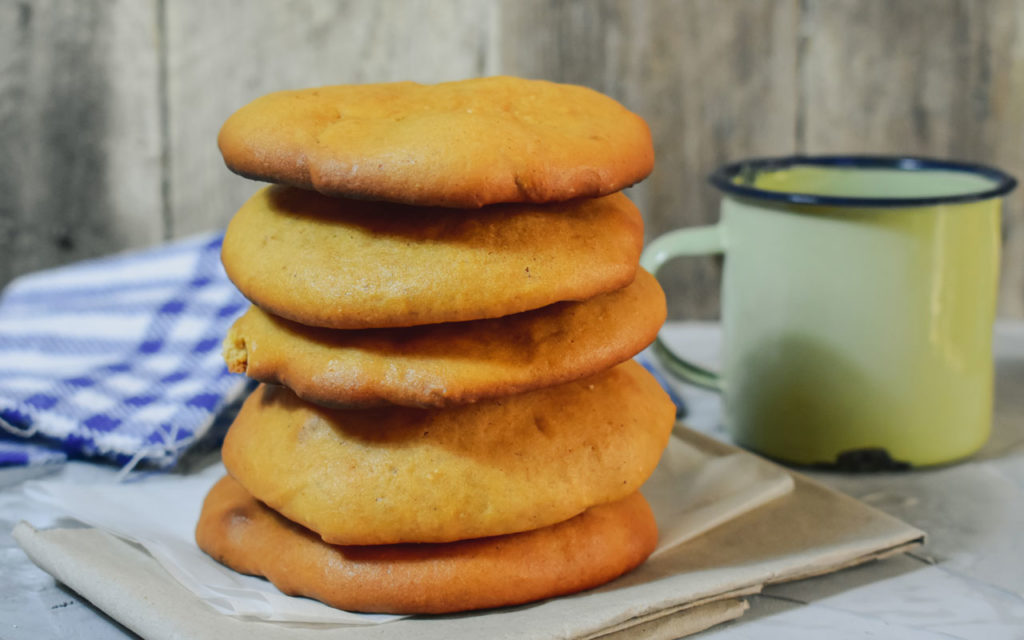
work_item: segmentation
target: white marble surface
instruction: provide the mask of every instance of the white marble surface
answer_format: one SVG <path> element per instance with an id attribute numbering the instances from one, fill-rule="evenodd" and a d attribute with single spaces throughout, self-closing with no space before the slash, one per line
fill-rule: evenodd
<path id="1" fill-rule="evenodd" d="M 917 552 L 821 577 L 771 587 L 751 600 L 751 609 L 740 619 L 705 632 L 700 637 L 723 639 L 746 638 L 976 638 L 984 640 L 1024 638 L 1024 546 L 1019 541 L 1024 530 L 1024 323 L 1003 323 L 997 326 L 997 400 L 993 437 L 983 451 L 967 462 L 942 468 L 901 473 L 853 474 L 814 471 L 807 474 L 929 532 L 929 543 Z M 0 634 L 3 640 L 62 638 L 122 638 L 135 636 L 36 568 L 14 544 L 9 531 L 18 520 L 25 519 L 40 527 L 72 524 L 53 512 L 24 498 L 19 487 L 26 478 L 47 475 L 73 481 L 113 480 L 116 469 L 74 462 L 52 470 L 2 469 L 0 473 Z M 669 326 L 670 339 L 691 357 L 713 366 L 717 359 L 720 336 L 716 325 L 687 324 Z M 689 426 L 727 440 L 718 422 L 719 402 L 715 394 L 687 387 L 679 387 L 690 406 Z M 145 474 L 133 474 L 133 481 L 145 481 Z"/>

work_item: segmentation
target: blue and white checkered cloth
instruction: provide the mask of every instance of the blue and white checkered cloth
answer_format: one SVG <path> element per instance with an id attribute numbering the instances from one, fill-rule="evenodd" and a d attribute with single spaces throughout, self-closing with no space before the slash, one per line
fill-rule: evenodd
<path id="1" fill-rule="evenodd" d="M 72 458 L 98 457 L 123 465 L 144 461 L 164 468 L 174 464 L 182 452 L 207 433 L 220 409 L 246 391 L 246 378 L 228 373 L 219 348 L 230 325 L 248 304 L 227 279 L 219 260 L 222 233 L 199 236 L 151 250 L 119 255 L 23 276 L 10 283 L 0 298 L 0 465 L 53 463 Z"/>

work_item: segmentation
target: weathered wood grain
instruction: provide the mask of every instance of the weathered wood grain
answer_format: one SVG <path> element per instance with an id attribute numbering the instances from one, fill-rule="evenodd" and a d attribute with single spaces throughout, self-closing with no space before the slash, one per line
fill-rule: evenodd
<path id="1" fill-rule="evenodd" d="M 379 2 L 319 0 L 259 3 L 256 11 L 251 3 L 212 0 L 200 3 L 167 3 L 169 138 L 171 162 L 169 176 L 174 235 L 223 226 L 245 200 L 258 188 L 259 184 L 233 175 L 225 168 L 215 144 L 220 125 L 236 109 L 262 94 L 277 90 L 334 84 L 404 80 L 435 82 L 493 73 L 487 65 L 493 3 L 473 0 L 452 0 L 441 2 L 384 0 Z"/>
<path id="2" fill-rule="evenodd" d="M 34 2 L 0 2 L 0 285 L 19 273 L 159 241 L 163 236 L 159 193 L 160 178 L 154 2 L 133 0 L 64 2 L 43 0 Z"/>
<path id="3" fill-rule="evenodd" d="M 1001 0 L 985 5 L 983 34 L 979 36 L 978 46 L 983 55 L 982 77 L 989 76 L 974 89 L 980 105 L 987 105 L 982 112 L 982 131 L 978 137 L 980 145 L 972 149 L 971 156 L 980 161 L 994 163 L 1015 175 L 1020 180 L 1024 180 L 1024 4 L 1016 0 Z M 999 314 L 1006 317 L 1024 318 L 1024 184 L 1006 199 L 1004 218 L 1004 246 Z"/>
<path id="4" fill-rule="evenodd" d="M 648 238 L 673 228 L 715 222 L 719 197 L 704 177 L 719 164 L 748 156 L 832 152 L 912 153 L 989 162 L 1024 177 L 1024 3 L 1019 0 L 644 0 L 293 0 L 286 2 L 119 0 L 0 0 L 0 284 L 20 272 L 222 226 L 258 185 L 229 174 L 214 144 L 219 126 L 234 109 L 269 90 L 323 84 L 411 79 L 430 82 L 502 72 L 585 84 L 608 93 L 648 118 L 659 158 L 653 175 L 630 192 L 645 214 Z M 665 281 L 675 318 L 706 318 L 718 315 L 719 259 L 691 259 L 670 266 Z M 1000 314 L 1024 318 L 1024 188 L 1007 199 Z"/>
<path id="5" fill-rule="evenodd" d="M 706 177 L 718 164 L 748 156 L 794 151 L 797 5 L 789 0 L 757 0 L 739 3 L 710 0 L 632 2 L 623 0 L 561 2 L 509 0 L 503 3 L 499 67 L 505 72 L 585 84 L 612 95 L 648 119 L 655 143 L 657 164 L 653 174 L 630 193 L 645 214 L 648 239 L 674 228 L 714 223 L 718 218 L 718 195 L 706 182 Z M 667 266 L 663 280 L 670 302 L 671 318 L 711 318 L 719 316 L 720 259 L 692 258 Z"/>
<path id="6" fill-rule="evenodd" d="M 926 155 L 995 164 L 1017 176 L 1024 176 L 1024 6 L 1019 0 L 869 0 L 855 3 L 829 0 L 806 3 L 801 36 L 804 43 L 800 60 L 801 99 L 798 108 L 800 150 L 810 153 L 844 153 L 857 152 Z M 1019 189 L 1006 200 L 1003 274 L 1000 301 L 1001 314 L 1024 317 L 1024 190 Z"/>

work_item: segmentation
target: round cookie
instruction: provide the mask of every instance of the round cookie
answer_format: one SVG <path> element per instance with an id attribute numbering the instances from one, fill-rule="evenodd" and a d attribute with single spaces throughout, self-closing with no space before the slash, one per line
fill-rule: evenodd
<path id="1" fill-rule="evenodd" d="M 332 407 L 364 407 L 394 404 L 407 406 L 440 407 L 500 397 L 567 382 L 599 372 L 635 355 L 653 341 L 666 316 L 664 293 L 653 276 L 641 269 L 632 285 L 582 302 L 562 302 L 536 310 L 495 319 L 391 329 L 339 330 L 308 327 L 270 315 L 254 306 L 233 324 L 225 341 L 225 359 L 231 372 L 244 373 L 257 380 L 285 385 L 306 401 Z"/>
<path id="2" fill-rule="evenodd" d="M 495 205 L 471 214 L 455 209 L 430 209 L 332 198 L 290 187 L 272 186 L 257 192 L 230 221 L 222 247 L 222 259 L 228 275 L 245 296 L 268 312 L 306 325 L 344 329 L 393 327 L 492 318 L 538 308 L 564 300 L 582 300 L 626 286 L 634 279 L 643 240 L 643 222 L 637 209 L 623 194 L 549 205 Z"/>
<path id="3" fill-rule="evenodd" d="M 334 607 L 355 611 L 410 614 L 425 613 L 434 614 L 513 605 L 585 590 L 603 584 L 643 563 L 656 546 L 658 532 L 649 506 L 639 492 L 609 504 L 594 507 L 567 521 L 525 533 L 440 544 L 415 544 L 349 547 L 326 544 L 310 531 L 290 522 L 257 501 L 230 477 L 225 477 L 212 488 L 203 505 L 196 531 L 197 545 L 219 562 L 241 573 L 265 576 L 285 594 L 312 597 Z"/>
<path id="4" fill-rule="evenodd" d="M 645 178 L 652 170 L 654 155 L 650 132 L 644 120 L 611 98 L 584 87 L 509 77 L 492 77 L 429 85 L 408 82 L 333 86 L 268 94 L 234 113 L 223 125 L 217 140 L 228 168 L 242 176 L 314 190 L 327 195 L 420 205 L 471 208 L 502 202 L 550 202 L 611 194 Z"/>
<path id="5" fill-rule="evenodd" d="M 437 410 L 396 407 L 355 410 L 331 410 L 304 402 L 285 387 L 261 385 L 246 401 L 225 438 L 222 453 L 226 470 L 257 498 L 286 517 L 318 533 L 327 543 L 353 545 L 372 545 L 405 542 L 443 542 L 525 531 L 561 522 L 594 505 L 617 500 L 638 489 L 654 469 L 674 424 L 675 406 L 642 365 L 629 361 L 590 378 L 515 396 Z"/>

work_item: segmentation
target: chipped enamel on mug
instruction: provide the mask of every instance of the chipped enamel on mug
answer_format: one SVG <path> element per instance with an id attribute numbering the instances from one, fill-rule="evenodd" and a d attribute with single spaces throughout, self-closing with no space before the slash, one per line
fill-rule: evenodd
<path id="1" fill-rule="evenodd" d="M 888 469 L 949 463 L 978 451 L 990 434 L 993 399 L 992 333 L 998 284 L 1001 199 L 1017 182 L 997 169 L 970 164 L 916 158 L 827 156 L 752 160 L 725 166 L 709 178 L 723 193 L 720 222 L 714 226 L 675 230 L 652 241 L 640 262 L 655 275 L 671 258 L 718 253 L 725 255 L 722 289 L 723 361 L 721 375 L 691 364 L 658 340 L 654 352 L 677 378 L 722 392 L 724 427 L 739 444 L 772 458 L 801 465 L 825 465 L 851 469 Z"/>

